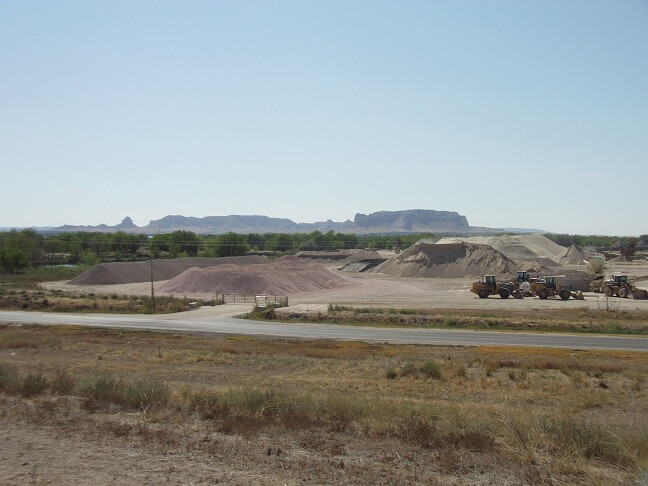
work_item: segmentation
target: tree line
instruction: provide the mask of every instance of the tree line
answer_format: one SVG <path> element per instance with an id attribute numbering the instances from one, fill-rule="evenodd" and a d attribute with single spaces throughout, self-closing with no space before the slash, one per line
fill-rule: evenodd
<path id="1" fill-rule="evenodd" d="M 242 234 L 230 233 L 219 235 L 199 235 L 190 231 L 178 231 L 150 236 L 145 234 L 129 234 L 121 231 L 108 233 L 96 232 L 75 232 L 51 234 L 42 234 L 30 229 L 0 232 L 0 271 L 13 273 L 29 266 L 33 267 L 66 263 L 71 264 L 81 263 L 91 265 L 102 262 L 140 260 L 151 258 L 171 258 L 200 256 L 213 257 L 236 256 L 252 252 L 270 252 L 286 254 L 302 251 L 330 251 L 359 248 L 376 250 L 387 249 L 404 249 L 422 238 L 437 239 L 442 235 L 428 234 L 386 235 L 361 235 L 314 231 L 310 233 L 298 233 Z M 544 234 L 550 239 L 563 246 L 574 244 L 581 246 L 609 247 L 621 240 L 626 245 L 642 239 L 648 242 L 648 235 L 642 235 L 637 238 L 626 238 L 615 236 L 599 236 L 556 234 Z"/>
<path id="2" fill-rule="evenodd" d="M 51 234 L 42 234 L 30 229 L 0 232 L 0 271 L 13 273 L 29 266 L 34 267 L 46 265 L 82 263 L 92 265 L 102 262 L 143 260 L 149 258 L 171 258 L 201 256 L 212 257 L 237 256 L 252 252 L 272 252 L 280 254 L 294 253 L 298 251 L 330 251 L 359 248 L 377 249 L 404 248 L 424 237 L 435 238 L 435 235 L 361 235 L 314 231 L 310 233 L 239 234 L 231 233 L 220 235 L 199 235 L 190 231 L 178 231 L 158 235 L 130 234 L 121 231 L 109 233 L 97 232 L 74 232 Z"/>

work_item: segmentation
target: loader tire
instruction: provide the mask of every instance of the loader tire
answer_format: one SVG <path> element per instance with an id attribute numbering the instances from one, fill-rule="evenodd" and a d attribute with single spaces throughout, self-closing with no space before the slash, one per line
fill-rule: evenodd
<path id="1" fill-rule="evenodd" d="M 499 292 L 500 297 L 503 299 L 507 299 L 511 294 L 510 290 L 507 288 L 501 288 Z"/>
<path id="2" fill-rule="evenodd" d="M 489 295 L 488 291 L 485 289 L 480 289 L 478 292 L 479 299 L 480 298 L 487 298 Z"/>
<path id="3" fill-rule="evenodd" d="M 604 288 L 604 292 L 607 297 L 612 297 L 614 294 L 613 288 L 609 286 L 607 286 Z"/>
<path id="4" fill-rule="evenodd" d="M 560 298 L 563 300 L 568 300 L 570 297 L 571 296 L 571 292 L 568 290 L 562 290 L 560 293 Z"/>
<path id="5" fill-rule="evenodd" d="M 627 298 L 630 294 L 630 292 L 628 288 L 626 287 L 620 287 L 618 293 L 619 297 L 623 298 Z"/>
<path id="6" fill-rule="evenodd" d="M 548 296 L 549 294 L 547 289 L 542 289 L 538 291 L 538 297 L 543 300 L 548 298 Z"/>

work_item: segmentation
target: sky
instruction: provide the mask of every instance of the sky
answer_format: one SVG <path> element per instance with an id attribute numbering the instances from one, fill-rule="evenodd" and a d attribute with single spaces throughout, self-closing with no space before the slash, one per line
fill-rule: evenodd
<path id="1" fill-rule="evenodd" d="M 140 226 L 169 214 L 192 216 L 260 214 L 303 222 L 352 219 L 356 213 L 419 208 L 458 211 L 474 226 L 537 228 L 558 233 L 630 235 L 648 234 L 648 0 L 377 1 L 223 1 L 38 1 L 0 0 L 0 227 L 51 226 L 66 224 L 116 224 L 129 215 Z"/>

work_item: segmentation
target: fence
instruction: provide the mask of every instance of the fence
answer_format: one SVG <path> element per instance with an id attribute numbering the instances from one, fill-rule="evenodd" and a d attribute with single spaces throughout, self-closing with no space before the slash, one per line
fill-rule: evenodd
<path id="1" fill-rule="evenodd" d="M 220 300 L 225 304 L 232 303 L 251 303 L 256 305 L 262 309 L 271 305 L 276 308 L 288 306 L 288 297 L 286 296 L 265 295 L 235 294 L 217 294 L 215 299 Z"/>

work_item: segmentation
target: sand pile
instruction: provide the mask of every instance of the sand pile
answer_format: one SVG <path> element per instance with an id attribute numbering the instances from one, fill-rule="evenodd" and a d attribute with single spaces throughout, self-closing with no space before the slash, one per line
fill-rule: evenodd
<path id="1" fill-rule="evenodd" d="M 533 234 L 529 235 L 515 235 L 463 237 L 448 237 L 440 239 L 437 244 L 455 243 L 463 241 L 465 242 L 483 245 L 488 245 L 499 251 L 511 259 L 518 261 L 537 261 L 544 265 L 551 265 L 559 262 L 561 257 L 565 254 L 566 249 L 541 234 Z"/>
<path id="2" fill-rule="evenodd" d="M 584 260 L 589 260 L 590 258 L 581 248 L 574 244 L 572 244 L 567 250 L 567 252 L 560 258 L 559 263 L 562 265 L 579 265 L 584 264 Z"/>
<path id="3" fill-rule="evenodd" d="M 137 262 L 117 262 L 100 264 L 95 266 L 68 282 L 75 285 L 105 285 L 144 282 L 151 280 L 151 266 L 150 261 L 141 261 Z M 225 264 L 247 265 L 267 263 L 267 258 L 263 256 L 242 256 L 238 257 L 208 258 L 201 257 L 170 259 L 158 259 L 153 261 L 153 279 L 157 281 L 170 279 L 193 267 L 208 267 Z"/>
<path id="4" fill-rule="evenodd" d="M 464 242 L 441 244 L 434 244 L 418 242 L 406 250 L 374 268 L 367 271 L 400 277 L 431 277 L 452 278 L 475 277 L 493 274 L 501 278 L 507 278 L 516 273 L 517 265 L 508 257 L 490 246 Z"/>
<path id="5" fill-rule="evenodd" d="M 199 293 L 203 294 L 226 293 L 251 294 L 288 295 L 337 287 L 345 283 L 344 279 L 336 275 L 319 264 L 305 262 L 297 258 L 284 257 L 275 262 L 243 266 L 233 265 L 221 265 L 204 268 L 192 268 L 184 272 L 163 285 L 160 290 L 164 292 L 175 293 Z"/>

